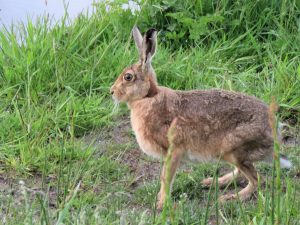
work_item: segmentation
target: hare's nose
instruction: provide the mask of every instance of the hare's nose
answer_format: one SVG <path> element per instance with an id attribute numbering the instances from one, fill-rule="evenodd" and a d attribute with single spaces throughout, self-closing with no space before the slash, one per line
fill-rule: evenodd
<path id="1" fill-rule="evenodd" d="M 111 95 L 115 94 L 114 93 L 113 87 L 111 87 L 110 92 Z"/>

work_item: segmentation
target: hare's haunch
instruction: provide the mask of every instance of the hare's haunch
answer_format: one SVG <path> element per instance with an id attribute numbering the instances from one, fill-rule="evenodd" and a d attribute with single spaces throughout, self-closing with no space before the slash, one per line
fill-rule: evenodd
<path id="1" fill-rule="evenodd" d="M 253 162 L 273 159 L 273 140 L 271 128 L 268 121 L 268 106 L 256 98 L 240 93 L 221 90 L 205 90 L 179 91 L 160 86 L 158 86 L 155 73 L 151 65 L 151 60 L 156 50 L 156 36 L 157 32 L 153 29 L 148 30 L 143 38 L 137 27 L 134 27 L 132 32 L 139 54 L 139 62 L 125 69 L 117 79 L 111 89 L 111 93 L 114 99 L 120 102 L 127 102 L 131 112 L 131 123 L 138 143 L 141 149 L 147 154 L 158 158 L 165 157 L 171 141 L 174 147 L 171 158 L 171 176 L 168 182 L 172 183 L 177 168 L 182 160 L 198 162 L 221 159 L 235 166 L 235 171 L 217 179 L 220 185 L 225 185 L 230 182 L 241 172 L 248 179 L 249 184 L 237 194 L 220 196 L 221 201 L 238 198 L 243 200 L 248 198 L 256 188 L 258 181 L 257 174 Z M 162 170 L 161 189 L 159 193 L 158 208 L 162 208 L 165 198 L 165 190 L 164 186 L 166 181 L 165 174 L 166 166 L 164 165 Z M 201 181 L 204 186 L 212 184 L 212 178 Z M 168 139 L 168 133 L 172 129 L 172 137 Z"/>

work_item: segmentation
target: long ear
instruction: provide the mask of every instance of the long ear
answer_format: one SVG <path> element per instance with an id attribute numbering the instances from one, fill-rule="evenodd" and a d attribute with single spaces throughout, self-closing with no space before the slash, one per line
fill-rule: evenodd
<path id="1" fill-rule="evenodd" d="M 141 62 L 144 68 L 149 68 L 151 65 L 151 60 L 154 55 L 156 51 L 156 42 L 157 32 L 154 28 L 150 28 L 145 34 L 143 39 L 142 48 L 142 53 Z"/>
<path id="2" fill-rule="evenodd" d="M 141 34 L 137 26 L 134 26 L 132 30 L 132 33 L 136 46 L 139 53 L 139 57 L 141 61 L 142 55 L 142 45 L 143 39 Z"/>

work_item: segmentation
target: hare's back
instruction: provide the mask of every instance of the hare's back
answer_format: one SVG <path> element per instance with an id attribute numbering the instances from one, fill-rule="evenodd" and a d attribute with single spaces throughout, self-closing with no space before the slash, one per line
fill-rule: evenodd
<path id="1" fill-rule="evenodd" d="M 224 123 L 235 123 L 233 124 L 241 123 L 245 123 L 258 122 L 260 123 L 268 121 L 268 109 L 267 105 L 260 100 L 255 97 L 251 96 L 241 93 L 222 90 L 212 89 L 214 90 L 198 90 L 194 91 L 178 92 L 180 101 L 180 105 L 179 109 L 181 114 L 182 112 L 186 117 L 195 118 L 201 118 L 205 116 L 210 119 L 214 120 L 218 120 Z"/>
<path id="2" fill-rule="evenodd" d="M 217 139 L 221 139 L 229 134 L 239 135 L 243 139 L 255 139 L 258 137 L 265 137 L 271 135 L 271 130 L 268 118 L 268 108 L 266 104 L 254 97 L 241 93 L 222 90 L 214 90 L 202 90 L 182 92 L 178 92 L 180 101 L 178 109 L 178 114 L 180 115 L 192 124 L 195 124 L 195 129 L 202 131 L 209 130 L 209 135 L 207 136 Z"/>

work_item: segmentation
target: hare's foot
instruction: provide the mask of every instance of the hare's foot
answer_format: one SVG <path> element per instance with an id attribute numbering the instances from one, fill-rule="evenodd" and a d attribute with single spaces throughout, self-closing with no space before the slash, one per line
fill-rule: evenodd
<path id="1" fill-rule="evenodd" d="M 156 205 L 156 209 L 159 211 L 161 211 L 163 207 L 166 196 L 166 194 L 164 190 L 163 189 L 162 187 L 160 191 L 158 194 L 157 199 L 158 199 Z"/>
<path id="2" fill-rule="evenodd" d="M 236 194 L 226 194 L 221 196 L 220 196 L 218 200 L 222 203 L 226 202 L 231 200 L 238 199 L 238 195 Z"/>
<path id="3" fill-rule="evenodd" d="M 204 179 L 201 181 L 202 186 L 207 187 L 209 187 L 213 182 L 213 178 L 211 177 Z"/>
<path id="4" fill-rule="evenodd" d="M 237 177 L 239 173 L 239 169 L 237 167 L 235 170 L 231 172 L 226 174 L 223 176 L 219 178 L 218 179 L 218 185 L 219 187 L 223 187 L 230 183 Z M 206 187 L 210 186 L 213 182 L 213 178 L 207 178 L 203 180 L 202 180 L 201 184 L 205 187 Z"/>
<path id="5" fill-rule="evenodd" d="M 230 194 L 224 195 L 219 198 L 219 201 L 224 202 L 228 200 L 239 199 L 242 201 L 246 200 L 251 197 L 252 194 L 256 189 L 258 185 L 258 182 L 257 173 L 254 166 L 253 167 L 253 163 L 249 162 L 245 162 L 238 164 L 238 168 L 248 180 L 249 181 L 248 185 L 236 194 Z"/>
<path id="6" fill-rule="evenodd" d="M 156 210 L 159 212 L 161 212 L 163 208 L 164 202 L 165 201 L 159 200 L 158 200 L 156 204 Z"/>
<path id="7" fill-rule="evenodd" d="M 250 183 L 246 186 L 246 187 L 236 194 L 229 194 L 223 195 L 219 197 L 219 201 L 223 203 L 227 201 L 239 199 L 239 200 L 244 201 L 250 198 L 254 191 L 255 191 L 256 187 Z"/>

